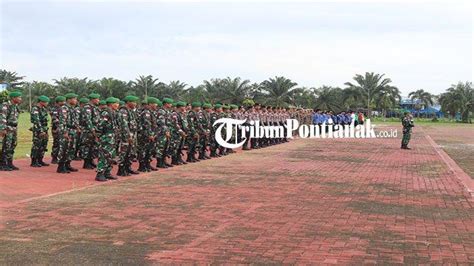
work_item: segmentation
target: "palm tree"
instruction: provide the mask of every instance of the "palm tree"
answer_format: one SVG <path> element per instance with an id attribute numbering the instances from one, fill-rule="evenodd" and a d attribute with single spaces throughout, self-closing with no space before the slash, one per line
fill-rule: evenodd
<path id="1" fill-rule="evenodd" d="M 363 107 L 364 105 L 364 96 L 361 90 L 354 87 L 349 87 L 342 90 L 342 102 L 345 108 L 346 109 Z"/>
<path id="2" fill-rule="evenodd" d="M 179 99 L 185 95 L 186 91 L 187 84 L 178 80 L 174 81 L 170 81 L 170 83 L 169 84 L 165 84 L 161 89 L 159 93 L 161 97 L 168 97 L 172 98 Z"/>
<path id="3" fill-rule="evenodd" d="M 241 103 L 245 98 L 249 97 L 251 88 L 249 84 L 251 82 L 248 80 L 241 80 L 240 76 L 233 79 L 229 77 L 225 79 L 221 80 L 222 90 L 220 100 L 223 103 Z"/>
<path id="4" fill-rule="evenodd" d="M 88 95 L 92 91 L 95 86 L 95 81 L 88 80 L 88 78 L 78 79 L 80 78 L 70 78 L 64 77 L 58 80 L 55 79 L 54 82 L 58 93 L 63 95 L 70 92 L 74 92 L 80 96 L 84 96 Z"/>
<path id="5" fill-rule="evenodd" d="M 427 92 L 422 89 L 420 89 L 409 93 L 408 97 L 412 100 L 413 103 L 415 103 L 415 109 L 419 111 L 423 105 L 426 107 L 433 105 L 433 96 L 431 93 Z"/>
<path id="6" fill-rule="evenodd" d="M 315 90 L 316 99 L 315 106 L 316 108 L 335 112 L 339 112 L 345 110 L 342 105 L 342 101 L 343 93 L 342 89 L 336 87 L 336 88 L 328 86 L 323 86 Z"/>
<path id="7" fill-rule="evenodd" d="M 278 77 L 267 79 L 261 83 L 261 87 L 266 96 L 265 104 L 269 104 L 271 105 L 283 107 L 288 105 L 293 102 L 293 96 L 295 92 L 294 87 L 298 84 L 285 77 Z"/>
<path id="8" fill-rule="evenodd" d="M 140 75 L 139 78 L 135 79 L 135 81 L 132 81 L 132 87 L 137 96 L 145 98 L 149 95 L 157 95 L 154 93 L 157 93 L 157 89 L 158 79 L 154 79 L 152 75 L 143 76 L 145 75 Z"/>
<path id="9" fill-rule="evenodd" d="M 370 108 L 374 101 L 378 92 L 382 90 L 391 83 L 391 79 L 388 78 L 384 78 L 384 74 L 376 74 L 373 72 L 366 72 L 364 76 L 358 74 L 353 78 L 356 82 L 356 85 L 350 82 L 346 82 L 345 85 L 349 88 L 355 89 L 360 91 L 366 101 L 367 105 L 368 114 L 369 118 L 371 114 Z"/>
<path id="10" fill-rule="evenodd" d="M 8 88 L 13 89 L 17 89 L 21 87 L 25 82 L 22 81 L 24 77 L 25 76 L 17 76 L 19 75 L 15 72 L 11 72 L 3 69 L 0 69 L 0 84 L 3 83 L 7 84 Z"/>
<path id="11" fill-rule="evenodd" d="M 400 103 L 401 98 L 399 89 L 393 86 L 387 86 L 381 90 L 377 93 L 375 101 L 376 103 L 376 107 L 382 111 L 383 115 L 383 117 L 386 117 L 387 110 L 392 108 L 396 106 Z"/>
<path id="12" fill-rule="evenodd" d="M 95 82 L 92 91 L 97 93 L 101 95 L 101 98 L 106 99 L 104 98 L 111 97 L 116 97 L 122 99 L 128 94 L 130 93 L 131 89 L 132 83 L 128 83 L 114 78 L 103 78 L 100 80 Z"/>
<path id="13" fill-rule="evenodd" d="M 295 92 L 293 96 L 293 100 L 294 100 L 292 104 L 298 107 L 308 108 L 312 108 L 315 106 L 316 102 L 315 88 L 312 88 L 303 87 L 295 89 Z"/>
<path id="14" fill-rule="evenodd" d="M 464 82 L 466 83 L 459 82 L 459 83 L 451 86 L 446 92 L 441 94 L 439 98 L 440 103 L 443 111 L 451 113 L 454 116 L 457 112 L 461 113 L 462 122 L 469 123 L 469 112 L 474 112 L 474 90 L 472 86 L 472 82 Z"/>

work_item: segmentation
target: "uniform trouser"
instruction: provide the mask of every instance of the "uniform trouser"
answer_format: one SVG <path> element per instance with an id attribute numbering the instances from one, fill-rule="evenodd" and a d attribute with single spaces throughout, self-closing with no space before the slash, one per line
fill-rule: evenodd
<path id="1" fill-rule="evenodd" d="M 118 163 L 120 166 L 131 165 L 132 163 L 133 158 L 134 154 L 133 149 L 134 147 L 133 142 L 131 145 L 129 142 L 125 141 L 121 141 L 119 149 L 118 159 Z"/>
<path id="2" fill-rule="evenodd" d="M 59 137 L 57 132 L 52 132 L 53 139 L 52 150 L 51 155 L 52 157 L 57 159 L 59 150 Z"/>
<path id="3" fill-rule="evenodd" d="M 81 153 L 81 137 L 82 133 L 78 132 L 77 131 L 75 138 L 74 153 L 74 157 L 73 159 L 77 157 L 82 158 L 83 158 L 82 154 Z"/>
<path id="4" fill-rule="evenodd" d="M 209 143 L 211 154 L 216 152 L 219 147 L 219 146 L 215 138 L 215 132 L 211 132 L 210 137 Z"/>
<path id="5" fill-rule="evenodd" d="M 188 147 L 188 157 L 189 155 L 193 158 L 196 152 L 196 151 L 199 147 L 199 138 L 194 138 L 194 136 L 188 136 L 186 140 Z"/>
<path id="6" fill-rule="evenodd" d="M 13 130 L 8 130 L 6 134 L 2 141 L 2 148 L 0 154 L 0 159 L 1 157 L 0 163 L 3 164 L 11 160 L 13 160 L 14 151 L 17 145 L 17 130 L 15 129 Z"/>
<path id="7" fill-rule="evenodd" d="M 159 160 L 165 157 L 163 156 L 166 156 L 168 147 L 169 146 L 169 142 L 165 135 L 160 136 L 159 134 L 158 137 L 156 141 L 155 150 L 155 155 L 158 161 Z"/>
<path id="8" fill-rule="evenodd" d="M 93 160 L 91 159 L 97 158 L 97 154 L 96 139 L 92 132 L 82 132 L 81 134 L 80 147 L 80 154 L 82 159 L 88 159 Z"/>
<path id="9" fill-rule="evenodd" d="M 44 155 L 47 150 L 47 146 L 48 140 L 47 135 L 46 135 L 43 137 L 40 136 L 40 132 L 33 132 L 33 137 L 32 141 L 33 145 L 31 151 L 31 157 L 36 159 L 40 159 L 44 157 Z"/>
<path id="10" fill-rule="evenodd" d="M 75 154 L 76 140 L 76 131 L 74 130 L 69 130 L 68 133 L 69 138 L 67 138 L 62 135 L 59 136 L 58 158 L 57 158 L 59 163 L 65 163 L 70 161 L 74 159 Z"/>
<path id="11" fill-rule="evenodd" d="M 401 144 L 406 147 L 408 144 L 411 138 L 411 131 L 407 131 L 405 132 L 404 130 L 402 138 L 402 142 Z"/>
<path id="12" fill-rule="evenodd" d="M 168 142 L 169 142 L 168 145 L 166 152 L 166 156 L 174 157 L 177 153 L 177 151 L 179 148 L 180 143 L 181 139 L 181 136 L 177 134 L 172 134 Z"/>
<path id="13" fill-rule="evenodd" d="M 209 143 L 209 136 L 205 135 L 200 135 L 199 143 L 199 147 L 198 149 L 200 154 L 205 154 L 207 149 L 207 147 Z"/>
<path id="14" fill-rule="evenodd" d="M 106 134 L 101 136 L 99 142 L 98 157 L 97 172 L 98 174 L 102 174 L 109 175 L 112 169 L 113 160 L 115 156 L 115 150 L 116 152 L 115 146 L 116 142 L 114 138 L 113 134 Z"/>
<path id="15" fill-rule="evenodd" d="M 155 142 L 150 141 L 148 137 L 149 136 L 140 136 L 137 141 L 138 145 L 137 154 L 138 161 L 142 163 L 148 163 L 152 160 L 152 156 L 155 152 L 156 148 L 155 147 Z"/>

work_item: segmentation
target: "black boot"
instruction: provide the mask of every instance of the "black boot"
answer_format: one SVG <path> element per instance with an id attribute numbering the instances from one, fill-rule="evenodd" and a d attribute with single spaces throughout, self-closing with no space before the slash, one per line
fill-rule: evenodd
<path id="1" fill-rule="evenodd" d="M 77 169 L 72 167 L 71 165 L 71 161 L 69 161 L 65 163 L 65 167 L 68 171 L 72 172 L 76 172 L 79 170 Z"/>
<path id="2" fill-rule="evenodd" d="M 56 157 L 52 157 L 51 165 L 52 164 L 58 164 L 58 162 Z"/>
<path id="3" fill-rule="evenodd" d="M 58 162 L 57 173 L 70 173 L 70 172 L 67 168 L 64 162 Z"/>
<path id="4" fill-rule="evenodd" d="M 198 159 L 203 160 L 209 159 L 207 157 L 206 159 L 205 153 L 199 153 Z"/>
<path id="5" fill-rule="evenodd" d="M 108 180 L 107 179 L 103 173 L 97 173 L 95 180 L 100 182 L 104 182 Z"/>
<path id="6" fill-rule="evenodd" d="M 39 163 L 37 158 L 33 157 L 31 158 L 31 162 L 30 166 L 33 167 L 38 168 L 36 167 L 41 167 L 41 165 Z"/>
<path id="7" fill-rule="evenodd" d="M 38 163 L 39 164 L 42 166 L 49 166 L 49 164 L 44 162 L 44 160 L 43 162 L 44 156 L 41 156 L 40 158 L 39 156 Z"/>
<path id="8" fill-rule="evenodd" d="M 109 173 L 105 173 L 104 175 L 106 179 L 111 180 L 116 180 L 119 178 L 115 176 L 114 176 Z"/>
<path id="9" fill-rule="evenodd" d="M 216 151 L 211 151 L 210 156 L 212 158 L 218 157 Z"/>
<path id="10" fill-rule="evenodd" d="M 139 162 L 139 166 L 137 170 L 140 172 L 148 172 L 146 167 L 145 162 Z"/>
<path id="11" fill-rule="evenodd" d="M 165 163 L 165 158 L 157 158 L 157 168 L 168 168 L 168 167 Z"/>
<path id="12" fill-rule="evenodd" d="M 95 168 L 91 163 L 91 159 L 84 159 L 83 169 L 95 169 Z"/>
<path id="13" fill-rule="evenodd" d="M 117 176 L 127 176 L 127 174 L 125 170 L 125 166 L 123 165 L 119 165 L 118 167 Z"/>
<path id="14" fill-rule="evenodd" d="M 13 166 L 13 161 L 11 158 L 8 162 L 9 169 L 10 167 L 11 169 L 17 171 L 15 170 L 19 170 L 19 168 L 14 165 Z"/>
<path id="15" fill-rule="evenodd" d="M 3 159 L 1 164 L 2 166 L 2 171 L 13 171 L 13 170 L 10 166 L 7 160 L 5 159 Z"/>
<path id="16" fill-rule="evenodd" d="M 171 165 L 180 165 L 179 161 L 178 160 L 177 156 L 173 156 L 172 159 Z"/>

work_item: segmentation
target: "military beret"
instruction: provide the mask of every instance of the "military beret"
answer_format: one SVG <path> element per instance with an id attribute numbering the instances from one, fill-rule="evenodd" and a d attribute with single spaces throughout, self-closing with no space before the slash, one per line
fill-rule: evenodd
<path id="1" fill-rule="evenodd" d="M 230 109 L 238 109 L 238 106 L 233 104 L 231 104 L 230 107 Z"/>
<path id="2" fill-rule="evenodd" d="M 222 108 L 224 109 L 228 109 L 231 107 L 228 105 L 223 105 Z"/>
<path id="3" fill-rule="evenodd" d="M 107 104 L 119 103 L 121 101 L 117 98 L 113 97 L 110 97 L 105 100 Z"/>
<path id="4" fill-rule="evenodd" d="M 99 105 L 106 105 L 107 104 L 106 100 L 100 100 L 99 103 Z"/>
<path id="5" fill-rule="evenodd" d="M 212 108 L 212 105 L 208 103 L 205 103 L 201 106 L 204 108 Z"/>
<path id="6" fill-rule="evenodd" d="M 157 98 L 158 102 L 157 100 L 157 105 L 161 107 L 162 105 L 163 107 L 163 103 L 158 99 Z"/>
<path id="7" fill-rule="evenodd" d="M 140 99 L 139 98 L 133 95 L 128 95 L 122 100 L 125 102 L 136 102 Z"/>
<path id="8" fill-rule="evenodd" d="M 214 108 L 219 109 L 217 108 L 222 108 L 222 105 L 220 104 L 216 104 L 215 103 Z"/>
<path id="9" fill-rule="evenodd" d="M 84 104 L 89 102 L 89 99 L 84 97 L 82 98 L 80 98 L 79 102 L 81 103 L 85 103 Z"/>
<path id="10" fill-rule="evenodd" d="M 199 102 L 194 102 L 190 105 L 193 107 L 200 107 L 203 105 Z"/>
<path id="11" fill-rule="evenodd" d="M 44 102 L 49 103 L 50 101 L 49 97 L 45 96 L 46 95 L 42 95 L 38 97 L 38 102 Z"/>
<path id="12" fill-rule="evenodd" d="M 152 97 L 148 97 L 147 100 L 147 104 L 158 104 L 158 101 L 160 101 L 156 98 Z"/>
<path id="13" fill-rule="evenodd" d="M 99 99 L 100 97 L 100 95 L 96 93 L 92 93 L 88 95 L 88 98 L 91 99 Z"/>
<path id="14" fill-rule="evenodd" d="M 65 95 L 64 96 L 66 99 L 67 101 L 67 99 L 76 98 L 78 97 L 78 95 L 74 93 L 68 93 Z"/>
<path id="15" fill-rule="evenodd" d="M 22 93 L 19 91 L 14 91 L 12 92 L 11 92 L 7 95 L 11 98 L 20 97 L 22 96 Z"/>
<path id="16" fill-rule="evenodd" d="M 186 106 L 186 103 L 182 101 L 178 101 L 176 104 L 176 107 L 182 107 Z"/>
<path id="17" fill-rule="evenodd" d="M 67 99 L 63 96 L 58 96 L 55 98 L 55 102 L 63 102 Z"/>
<path id="18" fill-rule="evenodd" d="M 163 101 L 163 103 L 167 103 L 171 104 L 175 101 L 173 99 L 169 98 L 164 98 Z"/>

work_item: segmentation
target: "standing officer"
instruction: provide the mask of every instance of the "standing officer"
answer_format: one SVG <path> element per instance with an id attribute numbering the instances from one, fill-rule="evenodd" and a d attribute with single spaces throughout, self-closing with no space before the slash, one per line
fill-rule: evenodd
<path id="1" fill-rule="evenodd" d="M 17 131 L 19 114 L 19 110 L 18 106 L 22 101 L 22 95 L 20 91 L 9 92 L 9 99 L 11 100 L 0 104 L 0 142 L 2 145 L 0 155 L 0 171 L 5 171 L 20 170 L 15 166 L 13 164 L 13 159 L 14 151 L 16 147 L 17 143 Z"/>
<path id="2" fill-rule="evenodd" d="M 156 144 L 156 150 L 157 168 L 167 168 L 173 165 L 166 163 L 166 157 L 168 156 L 171 143 L 171 130 L 173 129 L 169 119 L 170 112 L 171 106 L 174 100 L 170 98 L 164 98 L 162 104 L 162 109 L 161 107 L 157 110 L 156 114 L 157 124 L 157 134 L 158 138 Z M 158 102 L 158 105 L 161 105 L 161 102 Z"/>
<path id="3" fill-rule="evenodd" d="M 50 101 L 50 99 L 46 96 L 43 95 L 38 97 L 38 103 L 34 106 L 32 108 L 30 116 L 30 120 L 32 124 L 32 129 L 33 134 L 31 154 L 31 166 L 36 167 L 49 166 L 49 164 L 43 162 L 44 154 L 47 148 L 48 138 L 48 114 L 47 107 Z"/>
<path id="4" fill-rule="evenodd" d="M 200 141 L 200 137 L 205 134 L 205 131 L 202 124 L 201 102 L 194 102 L 191 104 L 192 108 L 188 113 L 187 116 L 189 127 L 189 133 L 187 137 L 188 149 L 187 162 L 196 162 L 200 160 L 195 158 L 195 154 L 197 150 L 199 150 Z"/>
<path id="5" fill-rule="evenodd" d="M 96 181 L 106 181 L 109 179 L 117 179 L 117 177 L 111 175 L 112 166 L 114 162 L 115 155 L 116 149 L 116 142 L 115 138 L 118 137 L 116 133 L 116 129 L 118 126 L 117 116 L 114 114 L 119 107 L 119 99 L 112 97 L 106 98 L 107 107 L 101 110 L 99 122 L 97 126 L 97 131 L 99 134 L 99 142 L 98 157 Z"/>
<path id="6" fill-rule="evenodd" d="M 152 155 L 154 152 L 153 150 L 157 132 L 156 127 L 157 126 L 156 117 L 154 114 L 157 108 L 158 103 L 158 99 L 151 97 L 147 97 L 146 104 L 143 104 L 139 118 L 138 145 L 138 157 L 139 165 L 138 172 L 145 172 L 156 171 L 157 169 L 151 166 Z"/>
<path id="7" fill-rule="evenodd" d="M 176 103 L 176 112 L 175 110 L 178 125 L 177 125 L 179 136 L 176 142 L 176 146 L 175 155 L 172 159 L 172 164 L 179 165 L 184 164 L 188 164 L 182 160 L 182 151 L 184 147 L 186 140 L 190 132 L 190 129 L 187 118 L 187 107 L 186 102 L 180 101 Z"/>
<path id="8" fill-rule="evenodd" d="M 414 123 L 412 114 L 408 112 L 405 112 L 405 116 L 402 120 L 403 132 L 402 142 L 401 145 L 401 149 L 410 149 L 408 146 L 409 141 L 410 141 L 412 129 L 414 127 Z"/>
<path id="9" fill-rule="evenodd" d="M 120 135 L 119 162 L 118 160 L 119 168 L 117 174 L 119 176 L 128 176 L 131 174 L 137 174 L 139 173 L 131 169 L 131 165 L 134 158 L 133 157 L 135 153 L 134 150 L 136 147 L 136 136 L 138 128 L 137 121 L 137 115 L 135 109 L 139 98 L 133 95 L 129 95 L 124 98 L 125 105 L 121 107 L 118 112 L 118 118 L 120 131 Z"/>
<path id="10" fill-rule="evenodd" d="M 202 110 L 199 112 L 200 114 L 198 117 L 200 121 L 199 122 L 203 128 L 203 133 L 200 137 L 199 149 L 199 157 L 197 157 L 201 160 L 209 159 L 212 157 L 210 157 L 206 154 L 207 148 L 209 144 L 210 132 L 211 128 L 210 123 L 210 112 L 212 112 L 212 105 L 208 103 L 204 103 L 202 106 Z"/>
<path id="11" fill-rule="evenodd" d="M 65 105 L 62 105 L 59 111 L 58 116 L 59 123 L 58 124 L 59 145 L 58 154 L 58 164 L 57 173 L 64 173 L 77 172 L 78 170 L 74 168 L 70 165 L 72 160 L 74 159 L 76 146 L 77 134 L 79 130 L 79 123 L 78 119 L 77 114 L 74 109 L 77 104 L 77 99 L 78 95 L 73 93 L 69 93 L 65 95 L 66 103 Z"/>
<path id="12" fill-rule="evenodd" d="M 56 164 L 58 163 L 57 159 L 58 157 L 59 145 L 59 141 L 60 137 L 58 133 L 59 118 L 59 114 L 62 106 L 64 105 L 66 100 L 64 96 L 57 96 L 55 99 L 55 105 L 51 108 L 50 112 L 51 120 L 51 128 L 53 140 L 52 150 L 51 154 L 52 158 L 51 164 Z"/>
<path id="13" fill-rule="evenodd" d="M 93 161 L 97 156 L 97 149 L 96 144 L 98 140 L 97 130 L 97 126 L 99 122 L 100 111 L 98 107 L 100 100 L 100 95 L 95 93 L 89 94 L 89 102 L 84 104 L 81 109 L 80 123 L 82 131 L 81 133 L 80 148 L 80 152 L 81 156 L 84 161 L 83 168 L 86 169 L 95 169 L 96 166 Z"/>
<path id="14" fill-rule="evenodd" d="M 217 151 L 218 147 L 219 149 L 219 145 L 217 142 L 215 138 L 215 134 L 217 127 L 218 126 L 214 126 L 214 122 L 218 120 L 220 118 L 222 111 L 222 105 L 218 103 L 214 105 L 214 110 L 215 111 L 210 114 L 210 126 L 211 130 L 210 139 L 210 157 L 221 157 Z"/>

